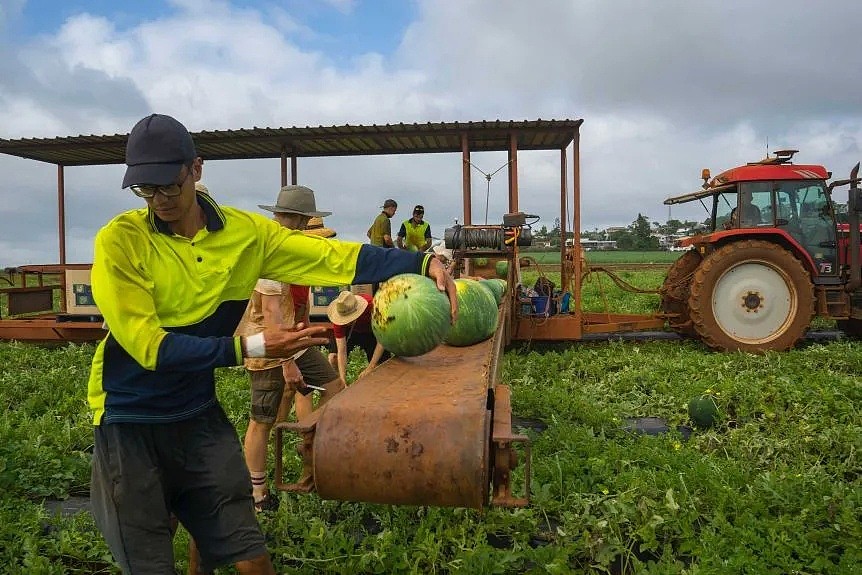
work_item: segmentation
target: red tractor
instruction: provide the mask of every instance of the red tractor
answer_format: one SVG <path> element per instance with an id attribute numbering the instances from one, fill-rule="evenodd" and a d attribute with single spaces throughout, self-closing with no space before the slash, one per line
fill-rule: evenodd
<path id="1" fill-rule="evenodd" d="M 791 164 L 795 150 L 780 150 L 772 157 L 725 171 L 711 180 L 709 170 L 703 170 L 703 190 L 665 200 L 667 205 L 699 200 L 710 215 L 706 232 L 679 240 L 680 245 L 691 248 L 670 269 L 662 289 L 662 311 L 672 328 L 687 335 L 698 337 L 714 349 L 759 352 L 790 349 L 805 333 L 815 315 L 837 320 L 839 327 L 852 337 L 862 337 L 862 274 L 860 270 L 860 213 L 862 209 L 862 191 L 859 187 L 858 164 L 853 168 L 849 179 L 827 182 L 832 175 L 823 166 Z M 834 187 L 850 185 L 848 204 L 833 202 L 832 193 Z"/>

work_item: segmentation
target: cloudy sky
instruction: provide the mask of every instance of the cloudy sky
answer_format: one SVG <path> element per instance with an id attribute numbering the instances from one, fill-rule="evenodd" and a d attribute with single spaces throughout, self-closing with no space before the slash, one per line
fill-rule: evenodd
<path id="1" fill-rule="evenodd" d="M 153 0 L 132 3 L 109 0 L 0 0 L 0 138 L 126 133 L 137 120 L 153 111 L 174 115 L 191 130 L 370 123 L 582 118 L 582 226 L 587 229 L 630 224 L 640 212 L 659 222 L 668 218 L 663 198 L 695 190 L 703 166 L 718 171 L 763 157 L 767 149 L 798 148 L 797 162 L 824 164 L 840 178 L 862 157 L 862 50 L 857 42 L 862 3 L 849 1 L 625 0 Z M 393 196 L 402 206 L 398 222 L 414 203 L 423 203 L 436 236 L 460 214 L 460 155 L 299 160 L 299 181 L 317 190 L 319 207 L 336 212 L 327 221 L 343 238 L 361 240 L 382 199 Z M 0 266 L 57 262 L 55 167 L 0 155 Z M 93 234 L 114 214 L 142 203 L 120 187 L 122 166 L 70 168 L 66 169 L 68 262 L 91 262 Z M 278 160 L 207 162 L 203 179 L 221 202 L 250 209 L 274 199 L 280 180 Z M 550 228 L 558 212 L 559 152 L 531 152 L 519 156 L 520 208 L 540 215 Z M 498 221 L 506 206 L 506 169 L 490 182 L 474 171 L 473 221 L 483 221 L 486 193 L 490 195 L 489 222 Z M 473 154 L 473 164 L 491 173 L 505 162 L 505 154 Z M 697 203 L 673 207 L 673 218 L 704 219 L 703 209 Z"/>

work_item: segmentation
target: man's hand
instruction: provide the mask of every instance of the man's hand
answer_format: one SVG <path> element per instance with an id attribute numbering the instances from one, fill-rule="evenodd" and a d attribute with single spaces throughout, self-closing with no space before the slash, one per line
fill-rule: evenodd
<path id="1" fill-rule="evenodd" d="M 454 280 L 445 267 L 436 257 L 432 257 L 429 265 L 428 276 L 436 282 L 437 286 L 440 291 L 445 291 L 450 301 L 451 313 L 451 323 L 454 324 L 458 316 L 458 310 L 457 289 Z"/>
<path id="2" fill-rule="evenodd" d="M 323 337 L 326 332 L 327 327 L 312 327 L 306 328 L 301 324 L 297 324 L 296 328 L 287 328 L 276 326 L 266 328 L 263 333 L 265 342 L 266 358 L 288 358 L 308 347 L 325 345 L 329 341 L 327 337 Z"/>
<path id="3" fill-rule="evenodd" d="M 293 389 L 296 389 L 304 385 L 304 379 L 295 361 L 288 361 L 282 365 L 283 375 L 285 383 Z"/>

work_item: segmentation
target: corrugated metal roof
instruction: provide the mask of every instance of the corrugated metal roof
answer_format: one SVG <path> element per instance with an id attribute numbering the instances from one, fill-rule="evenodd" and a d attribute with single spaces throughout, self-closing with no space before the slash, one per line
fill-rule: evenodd
<path id="1" fill-rule="evenodd" d="M 466 134 L 471 152 L 508 150 L 510 133 L 516 135 L 518 150 L 544 150 L 563 149 L 569 145 L 583 120 L 539 120 L 530 121 L 494 121 L 411 124 L 263 128 L 205 131 L 192 133 L 199 153 L 205 160 L 268 158 L 281 157 L 283 150 L 289 156 L 304 157 L 461 152 L 461 137 Z M 68 166 L 114 164 L 124 163 L 126 134 L 46 138 L 0 139 L 0 153 Z"/>

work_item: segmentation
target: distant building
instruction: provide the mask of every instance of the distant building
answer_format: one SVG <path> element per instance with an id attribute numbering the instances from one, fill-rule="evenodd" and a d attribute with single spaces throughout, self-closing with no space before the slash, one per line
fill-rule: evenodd
<path id="1" fill-rule="evenodd" d="M 609 250 L 617 249 L 617 242 L 614 240 L 599 240 L 581 239 L 580 242 L 581 248 L 586 251 Z M 566 239 L 566 246 L 573 246 L 573 239 Z"/>

